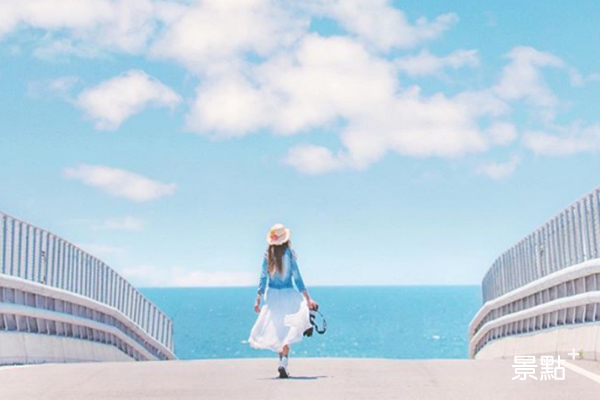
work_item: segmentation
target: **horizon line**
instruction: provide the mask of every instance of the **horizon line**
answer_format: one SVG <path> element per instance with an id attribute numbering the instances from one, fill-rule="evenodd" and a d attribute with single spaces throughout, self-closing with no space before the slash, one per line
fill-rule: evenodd
<path id="1" fill-rule="evenodd" d="M 321 284 L 317 285 L 311 285 L 310 288 L 330 288 L 353 287 L 359 288 L 364 287 L 390 287 L 388 288 L 397 287 L 481 287 L 481 284 Z M 255 288 L 257 285 L 227 285 L 225 286 L 211 285 L 205 286 L 135 286 L 139 289 L 216 289 L 239 288 Z"/>

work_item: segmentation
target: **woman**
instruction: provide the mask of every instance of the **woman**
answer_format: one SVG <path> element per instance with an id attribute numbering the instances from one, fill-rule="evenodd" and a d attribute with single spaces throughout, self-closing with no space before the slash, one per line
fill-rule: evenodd
<path id="1" fill-rule="evenodd" d="M 287 369 L 290 345 L 302 340 L 304 331 L 311 327 L 309 320 L 309 309 L 315 309 L 319 306 L 310 297 L 305 287 L 298 268 L 295 254 L 290 247 L 290 231 L 281 224 L 276 224 L 270 230 L 266 238 L 269 246 L 263 262 L 254 309 L 259 315 L 251 331 L 248 341 L 252 347 L 260 349 L 269 349 L 279 354 L 279 365 L 278 370 L 280 378 L 287 378 L 289 374 Z M 261 299 L 264 293 L 264 303 L 261 309 Z M 293 288 L 292 279 L 297 289 Z"/>

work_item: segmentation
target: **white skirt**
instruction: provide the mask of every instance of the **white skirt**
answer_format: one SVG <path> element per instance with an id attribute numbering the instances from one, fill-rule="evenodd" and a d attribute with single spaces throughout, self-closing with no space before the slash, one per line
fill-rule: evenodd
<path id="1" fill-rule="evenodd" d="M 312 326 L 309 321 L 309 310 L 306 300 L 302 294 L 296 290 L 291 288 L 281 289 L 268 288 L 264 297 L 264 303 L 257 319 L 251 331 L 248 341 L 253 348 L 262 349 L 267 349 L 277 352 L 281 352 L 284 346 L 293 344 L 302 340 L 304 331 Z"/>

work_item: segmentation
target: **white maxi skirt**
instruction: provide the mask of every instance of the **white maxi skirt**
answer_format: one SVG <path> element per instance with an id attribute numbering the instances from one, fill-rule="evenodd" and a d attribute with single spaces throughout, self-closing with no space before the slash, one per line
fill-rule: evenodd
<path id="1" fill-rule="evenodd" d="M 296 290 L 291 288 L 279 289 L 268 288 L 264 297 L 264 302 L 257 319 L 251 331 L 248 341 L 253 348 L 262 349 L 267 349 L 277 352 L 281 352 L 284 346 L 293 344 L 302 340 L 304 331 L 312 326 L 309 321 L 309 309 L 306 300 L 302 294 Z"/>

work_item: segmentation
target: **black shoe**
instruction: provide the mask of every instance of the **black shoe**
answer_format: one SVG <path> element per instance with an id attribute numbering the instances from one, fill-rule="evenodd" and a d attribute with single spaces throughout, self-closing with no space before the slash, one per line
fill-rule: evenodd
<path id="1" fill-rule="evenodd" d="M 288 373 L 285 367 L 281 366 L 278 369 L 279 374 L 279 378 L 284 379 L 289 377 Z"/>

